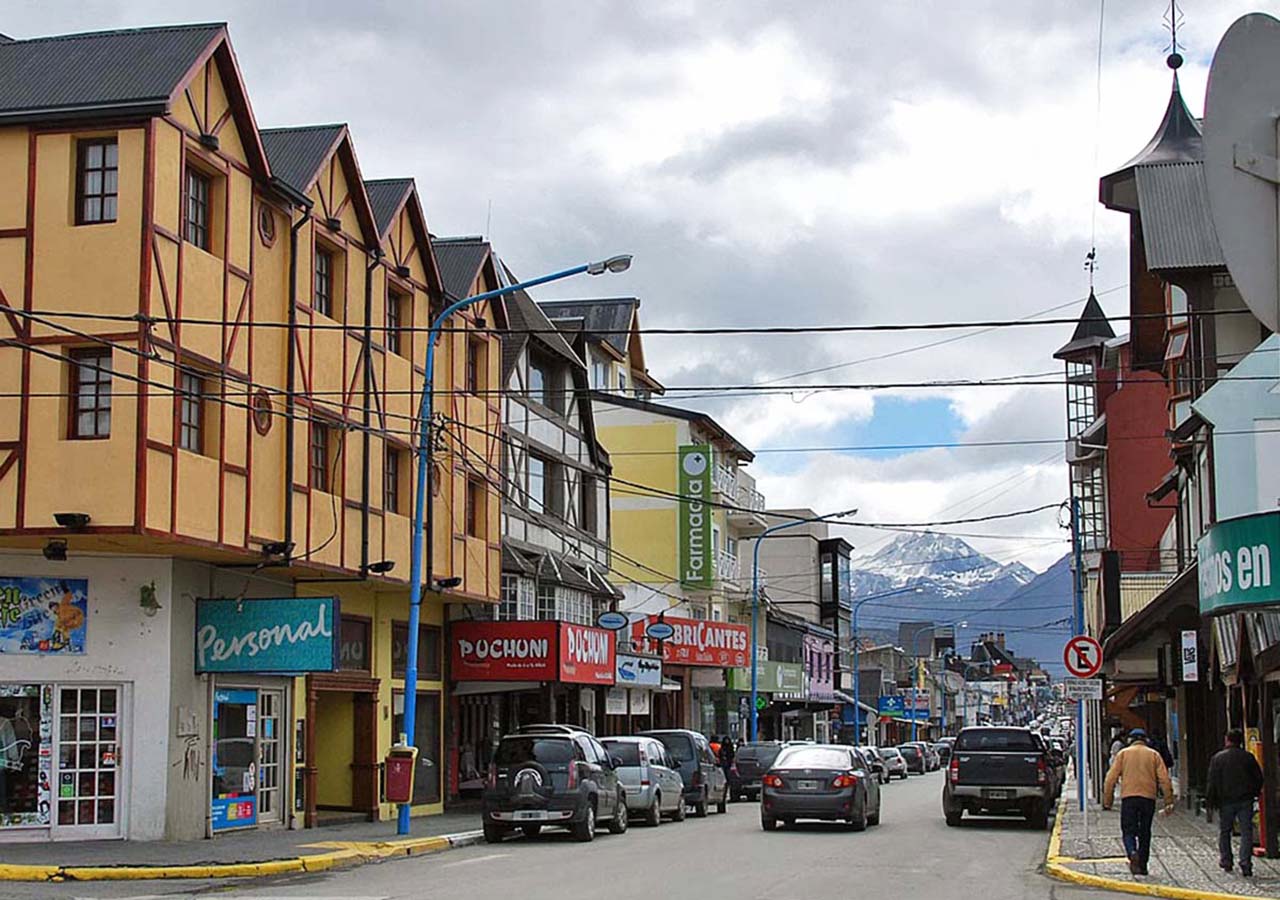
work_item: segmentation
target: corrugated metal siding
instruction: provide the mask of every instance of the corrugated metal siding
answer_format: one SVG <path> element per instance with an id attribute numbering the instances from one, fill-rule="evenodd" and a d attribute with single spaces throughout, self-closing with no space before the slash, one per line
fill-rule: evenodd
<path id="1" fill-rule="evenodd" d="M 414 182 L 411 178 L 365 181 L 365 187 L 374 215 L 376 225 L 379 235 L 385 235 L 392 218 Z"/>
<path id="2" fill-rule="evenodd" d="M 150 102 L 164 102 L 204 49 L 225 27 L 219 23 L 108 32 L 0 42 L 0 117 L 82 108 L 106 108 Z"/>
<path id="3" fill-rule="evenodd" d="M 320 125 L 294 128 L 264 129 L 259 133 L 267 155 L 272 174 L 300 194 L 306 193 L 330 150 L 345 126 L 341 125 Z"/>
<path id="4" fill-rule="evenodd" d="M 1127 621 L 1151 604 L 1173 580 L 1178 573 L 1172 572 L 1145 572 L 1143 573 L 1122 573 L 1120 586 L 1122 622 Z"/>
<path id="5" fill-rule="evenodd" d="M 1202 162 L 1188 162 L 1165 165 L 1140 166 L 1135 170 L 1144 242 L 1148 266 L 1154 270 L 1185 268 L 1206 268 L 1224 266 L 1225 261 L 1212 223 Z"/>

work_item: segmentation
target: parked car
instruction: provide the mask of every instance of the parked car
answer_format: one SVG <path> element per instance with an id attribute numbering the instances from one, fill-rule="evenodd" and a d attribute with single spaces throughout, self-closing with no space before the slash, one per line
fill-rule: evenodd
<path id="1" fill-rule="evenodd" d="M 933 752 L 938 756 L 940 767 L 946 765 L 949 761 L 951 753 L 952 747 L 950 742 L 940 741 L 932 745 Z"/>
<path id="2" fill-rule="evenodd" d="M 764 741 L 762 742 L 745 742 L 739 745 L 736 751 L 734 762 L 728 773 L 730 797 L 735 800 L 744 798 L 754 802 L 759 798 L 762 778 L 784 746 L 778 741 Z"/>
<path id="3" fill-rule="evenodd" d="M 926 757 L 922 749 L 918 745 L 910 744 L 901 744 L 897 749 L 906 762 L 908 774 L 925 774 L 927 770 L 927 764 Z"/>
<path id="4" fill-rule="evenodd" d="M 1049 763 L 1053 780 L 1053 799 L 1057 799 L 1060 795 L 1065 784 L 1067 772 L 1067 757 L 1063 742 L 1058 739 L 1044 740 L 1042 737 L 1041 741 L 1045 748 L 1047 759 Z"/>
<path id="5" fill-rule="evenodd" d="M 643 732 L 641 736 L 654 737 L 663 744 L 670 758 L 676 763 L 683 782 L 685 803 L 693 808 L 695 817 L 706 817 L 710 803 L 715 803 L 717 812 L 724 813 L 727 808 L 729 790 L 728 781 L 706 737 L 695 731 L 673 729 Z"/>
<path id="6" fill-rule="evenodd" d="M 669 756 L 663 744 L 655 738 L 639 737 L 613 737 L 600 740 L 612 759 L 621 763 L 615 771 L 625 790 L 627 807 L 631 815 L 642 815 L 646 825 L 659 826 L 664 816 L 680 822 L 685 818 L 685 806 L 683 798 L 683 782 L 674 761 Z"/>
<path id="7" fill-rule="evenodd" d="M 957 738 L 944 784 L 942 803 L 947 826 L 959 825 L 963 814 L 1020 812 L 1034 828 L 1042 829 L 1047 827 L 1052 801 L 1055 795 L 1054 774 L 1045 749 L 1038 736 L 1027 728 L 992 726 L 964 728 Z"/>
<path id="8" fill-rule="evenodd" d="M 550 733 L 571 735 L 576 734 L 590 734 L 587 730 L 578 726 L 555 723 L 534 723 L 517 727 L 514 734 L 529 734 Z"/>
<path id="9" fill-rule="evenodd" d="M 536 836 L 544 826 L 568 828 L 578 841 L 592 841 L 598 822 L 607 822 L 610 833 L 621 834 L 627 830 L 628 816 L 625 791 L 615 771 L 621 760 L 611 759 L 599 742 L 584 732 L 570 734 L 546 733 L 504 735 L 497 747 L 482 800 L 483 836 L 488 843 L 497 843 L 518 827 L 528 837 Z"/>
<path id="10" fill-rule="evenodd" d="M 889 778 L 896 777 L 906 780 L 909 776 L 909 768 L 906 760 L 897 748 L 878 748 L 878 752 L 885 764 Z"/>
<path id="11" fill-rule="evenodd" d="M 886 784 L 889 779 L 888 768 L 879 753 L 877 747 L 867 746 L 860 746 L 855 748 L 862 752 L 868 764 L 876 775 L 880 784 Z"/>
<path id="12" fill-rule="evenodd" d="M 853 830 L 860 831 L 871 825 L 880 824 L 881 798 L 879 782 L 859 750 L 845 745 L 812 745 L 784 748 L 762 780 L 761 825 L 765 831 L 775 830 L 780 822 L 789 826 L 799 819 L 814 819 L 846 822 Z"/>

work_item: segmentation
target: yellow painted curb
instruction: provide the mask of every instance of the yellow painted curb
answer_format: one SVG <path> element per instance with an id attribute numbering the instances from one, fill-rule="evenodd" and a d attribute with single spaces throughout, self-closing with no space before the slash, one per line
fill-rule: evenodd
<path id="1" fill-rule="evenodd" d="M 1079 860 L 1061 855 L 1062 828 L 1065 818 L 1068 799 L 1064 793 L 1060 806 L 1059 813 L 1050 837 L 1045 864 L 1045 873 L 1050 877 L 1079 885 L 1144 896 L 1168 898 L 1172 900 L 1258 900 L 1257 896 L 1210 892 L 1151 883 L 1130 882 L 1082 872 L 1069 868 L 1068 863 L 1092 863 L 1110 860 Z"/>
<path id="2" fill-rule="evenodd" d="M 167 866 L 60 866 L 0 864 L 0 881 L 41 882 L 248 878 L 277 876 L 290 874 L 318 872 L 399 856 L 411 856 L 448 850 L 455 845 L 448 837 L 434 836 L 393 841 L 365 842 L 328 842 L 305 846 L 330 847 L 330 851 L 313 855 L 258 862 Z"/>

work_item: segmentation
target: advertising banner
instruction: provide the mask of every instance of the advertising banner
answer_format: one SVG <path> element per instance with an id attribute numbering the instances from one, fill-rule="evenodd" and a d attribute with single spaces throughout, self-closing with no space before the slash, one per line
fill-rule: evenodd
<path id="1" fill-rule="evenodd" d="M 553 621 L 487 622 L 463 621 L 452 623 L 451 652 L 451 673 L 454 680 L 500 681 L 555 681 L 557 676 L 558 654 L 558 623 Z"/>
<path id="2" fill-rule="evenodd" d="M 559 680 L 566 683 L 613 685 L 615 680 L 615 632 L 594 627 L 561 622 L 559 630 Z"/>
<path id="3" fill-rule="evenodd" d="M 678 455 L 678 493 L 683 498 L 679 502 L 679 518 L 680 580 L 684 586 L 710 588 L 715 578 L 714 554 L 716 549 L 712 546 L 712 517 L 710 503 L 712 496 L 712 447 L 708 444 L 680 445 Z"/>
<path id="4" fill-rule="evenodd" d="M 660 688 L 662 683 L 662 663 L 660 659 L 640 656 L 628 653 L 617 652 L 616 679 L 617 684 L 629 687 L 645 687 Z"/>
<path id="5" fill-rule="evenodd" d="M 1280 606 L 1280 574 L 1276 568 L 1280 563 L 1280 510 L 1223 520 L 1210 527 L 1197 543 L 1197 550 L 1201 615 L 1211 615 L 1235 610 Z"/>
<path id="6" fill-rule="evenodd" d="M 661 652 L 664 662 L 669 665 L 707 666 L 721 668 L 750 666 L 750 630 L 748 625 L 697 619 L 677 618 L 666 616 L 663 621 L 672 627 L 672 637 L 661 642 Z M 650 616 L 631 625 L 632 646 L 652 655 L 659 652 L 659 643 L 646 637 L 645 630 L 650 623 L 657 620 L 657 616 Z"/>
<path id="7" fill-rule="evenodd" d="M 308 598 L 198 599 L 196 615 L 196 672 L 287 673 L 336 670 L 338 666 L 338 600 L 332 597 Z"/>
<path id="8" fill-rule="evenodd" d="M 1199 680 L 1198 650 L 1198 631 L 1192 630 L 1181 630 L 1181 661 L 1182 681 L 1187 682 L 1195 682 Z"/>
<path id="9" fill-rule="evenodd" d="M 72 655 L 84 653 L 88 617 L 87 580 L 25 577 L 0 577 L 0 654 Z"/>
<path id="10" fill-rule="evenodd" d="M 757 691 L 765 693 L 801 693 L 804 689 L 804 675 L 802 665 L 798 663 L 782 663 L 774 661 L 768 661 L 757 664 Z M 751 670 L 749 666 L 744 668 L 735 668 L 729 671 L 728 688 L 740 691 L 751 691 Z"/>
<path id="11" fill-rule="evenodd" d="M 617 687 L 613 688 L 609 688 L 606 694 L 606 698 L 605 709 L 606 715 L 626 715 L 628 708 L 628 691 L 624 688 Z"/>

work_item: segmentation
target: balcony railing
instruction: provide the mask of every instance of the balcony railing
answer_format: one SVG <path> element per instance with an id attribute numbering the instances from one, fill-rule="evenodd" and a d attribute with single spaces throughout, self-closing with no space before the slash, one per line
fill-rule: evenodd
<path id="1" fill-rule="evenodd" d="M 730 499 L 735 497 L 737 485 L 737 477 L 736 470 L 716 462 L 713 473 L 713 489 Z"/>
<path id="2" fill-rule="evenodd" d="M 745 485 L 739 485 L 736 496 L 736 504 L 740 507 L 757 512 L 763 512 L 765 509 L 765 499 L 762 493 Z"/>
<path id="3" fill-rule="evenodd" d="M 737 557 L 723 550 L 717 552 L 716 565 L 716 575 L 719 580 L 727 582 L 737 582 L 740 576 L 740 561 Z"/>

